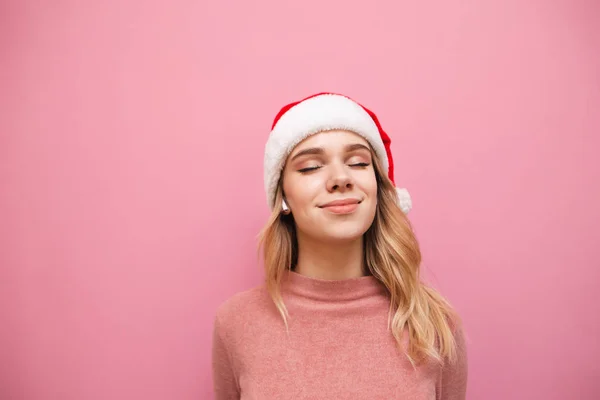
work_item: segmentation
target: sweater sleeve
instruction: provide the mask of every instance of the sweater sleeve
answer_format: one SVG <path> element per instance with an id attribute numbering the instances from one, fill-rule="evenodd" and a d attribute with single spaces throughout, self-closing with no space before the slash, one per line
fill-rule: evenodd
<path id="1" fill-rule="evenodd" d="M 212 343 L 212 365 L 214 400 L 240 400 L 240 393 L 236 371 L 233 364 L 231 355 L 227 346 L 227 342 L 224 340 L 223 329 L 218 316 L 215 318 L 214 325 Z"/>
<path id="2" fill-rule="evenodd" d="M 468 360 L 466 343 L 464 333 L 461 327 L 456 332 L 455 338 L 457 347 L 457 358 L 455 363 L 449 363 L 442 368 L 442 374 L 439 400 L 465 400 L 466 396 L 468 372 Z"/>

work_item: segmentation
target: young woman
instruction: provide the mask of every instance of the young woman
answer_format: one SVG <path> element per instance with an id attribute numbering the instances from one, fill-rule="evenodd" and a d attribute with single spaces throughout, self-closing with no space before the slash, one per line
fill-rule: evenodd
<path id="1" fill-rule="evenodd" d="M 214 389 L 217 400 L 326 399 L 430 399 L 457 400 L 465 398 L 467 377 L 467 354 L 460 318 L 444 298 L 421 281 L 419 274 L 421 258 L 419 246 L 406 215 L 412 206 L 407 190 L 395 188 L 390 140 L 373 112 L 346 96 L 329 93 L 321 93 L 283 107 L 276 117 L 265 148 L 264 173 L 266 194 L 272 213 L 261 235 L 266 279 L 265 284 L 233 296 L 218 308 L 214 326 L 212 362 Z"/>

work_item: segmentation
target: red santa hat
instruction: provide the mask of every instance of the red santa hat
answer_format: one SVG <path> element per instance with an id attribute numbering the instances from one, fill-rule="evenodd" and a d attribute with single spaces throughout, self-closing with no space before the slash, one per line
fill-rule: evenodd
<path id="1" fill-rule="evenodd" d="M 311 135 L 325 131 L 340 129 L 351 131 L 361 136 L 370 143 L 384 171 L 395 185 L 394 176 L 393 160 L 390 147 L 391 141 L 372 111 L 346 96 L 334 93 L 318 93 L 296 102 L 291 103 L 283 107 L 275 117 L 270 134 L 265 147 L 264 164 L 264 179 L 265 189 L 270 209 L 275 209 L 275 197 L 278 184 L 286 159 L 296 145 Z M 398 204 L 404 213 L 408 213 L 412 207 L 411 197 L 405 188 L 397 188 Z"/>

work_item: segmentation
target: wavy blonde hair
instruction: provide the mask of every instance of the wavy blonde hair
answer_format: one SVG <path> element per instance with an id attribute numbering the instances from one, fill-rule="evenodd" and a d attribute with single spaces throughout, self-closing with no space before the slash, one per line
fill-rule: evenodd
<path id="1" fill-rule="evenodd" d="M 454 332 L 460 323 L 460 318 L 446 299 L 435 290 L 422 282 L 420 276 L 421 252 L 410 222 L 397 203 L 396 190 L 390 179 L 385 175 L 373 151 L 371 151 L 378 189 L 378 203 L 373 223 L 364 235 L 364 261 L 370 273 L 386 287 L 390 298 L 390 313 L 388 323 L 400 349 L 404 351 L 413 366 L 426 359 L 434 360 L 442 364 L 447 360 L 455 362 L 457 354 Z M 276 206 L 259 236 L 259 249 L 263 249 L 266 288 L 280 313 L 287 329 L 288 312 L 281 295 L 281 281 L 286 269 L 293 269 L 297 263 L 298 253 L 295 225 L 291 216 L 284 216 Z M 275 204 L 281 204 L 283 196 L 281 177 L 277 190 Z M 409 343 L 407 349 L 402 348 L 402 336 L 408 330 Z"/>

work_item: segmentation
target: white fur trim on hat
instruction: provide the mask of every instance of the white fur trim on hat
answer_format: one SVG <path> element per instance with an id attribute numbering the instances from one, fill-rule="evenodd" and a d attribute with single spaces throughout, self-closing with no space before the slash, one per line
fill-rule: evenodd
<path id="1" fill-rule="evenodd" d="M 384 173 L 388 173 L 388 160 L 386 150 L 377 126 L 368 113 L 358 104 L 345 96 L 334 94 L 323 94 L 305 100 L 292 107 L 280 117 L 270 134 L 265 147 L 264 166 L 264 183 L 269 206 L 273 209 L 276 190 L 285 161 L 294 147 L 307 137 L 317 133 L 330 130 L 341 129 L 351 131 L 365 138 L 373 148 L 380 161 Z"/>
<path id="2" fill-rule="evenodd" d="M 407 189 L 403 188 L 396 188 L 397 195 L 398 199 L 398 204 L 402 211 L 406 214 L 412 209 L 412 202 L 411 197 Z"/>

